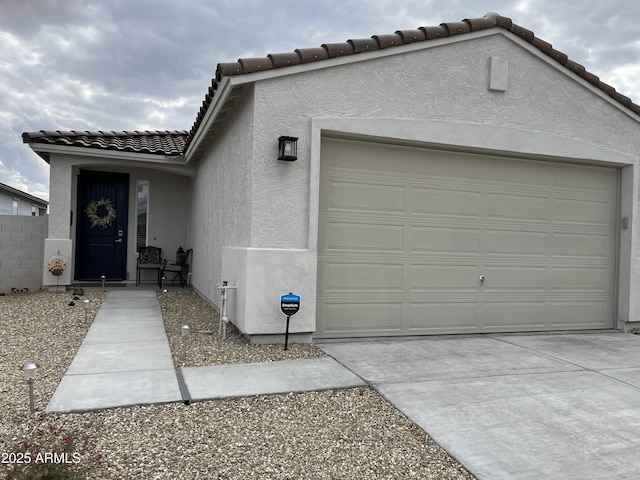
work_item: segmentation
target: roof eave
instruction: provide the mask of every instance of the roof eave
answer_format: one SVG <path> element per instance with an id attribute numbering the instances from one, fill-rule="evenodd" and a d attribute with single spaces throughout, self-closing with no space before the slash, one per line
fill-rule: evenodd
<path id="1" fill-rule="evenodd" d="M 29 146 L 39 155 L 43 158 L 48 157 L 47 163 L 50 163 L 50 154 L 80 156 L 84 158 L 99 159 L 103 159 L 108 161 L 130 166 L 131 162 L 153 165 L 159 168 L 173 171 L 187 176 L 194 177 L 195 173 L 194 169 L 187 165 L 186 158 L 182 155 L 176 156 L 158 155 L 134 152 L 130 152 L 82 147 L 34 143 L 29 143 Z"/>
<path id="2" fill-rule="evenodd" d="M 213 103 L 207 109 L 204 117 L 188 146 L 187 150 L 184 154 L 185 160 L 187 164 L 196 157 L 199 150 L 203 145 L 206 138 L 213 125 L 223 110 L 230 97 L 236 83 L 248 83 L 246 82 L 238 82 L 236 78 L 232 77 L 224 77 L 221 82 L 216 94 L 213 98 Z"/>

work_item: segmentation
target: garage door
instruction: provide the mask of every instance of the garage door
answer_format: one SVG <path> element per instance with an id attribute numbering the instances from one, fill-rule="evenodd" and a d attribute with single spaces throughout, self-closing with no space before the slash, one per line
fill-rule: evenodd
<path id="1" fill-rule="evenodd" d="M 324 138 L 322 143 L 318 250 L 317 337 L 385 336 L 444 333 L 503 332 L 613 328 L 615 306 L 617 198 L 618 170 L 611 168 L 438 151 L 392 145 Z"/>

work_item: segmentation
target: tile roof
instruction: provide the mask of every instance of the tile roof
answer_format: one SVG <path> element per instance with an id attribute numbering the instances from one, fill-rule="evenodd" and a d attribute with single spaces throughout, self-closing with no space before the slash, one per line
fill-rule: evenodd
<path id="1" fill-rule="evenodd" d="M 113 150 L 117 151 L 142 153 L 169 156 L 178 156 L 184 153 L 186 145 L 187 131 L 78 131 L 74 130 L 68 131 L 46 131 L 42 130 L 38 132 L 26 132 L 22 134 L 23 143 L 36 143 Z"/>
<path id="2" fill-rule="evenodd" d="M 640 115 L 640 106 L 632 102 L 630 98 L 619 93 L 611 86 L 603 82 L 595 75 L 586 71 L 585 67 L 568 59 L 567 55 L 553 48 L 551 44 L 535 36 L 533 32 L 513 23 L 511 19 L 495 13 L 489 13 L 481 18 L 464 19 L 459 22 L 442 23 L 438 26 L 424 26 L 414 30 L 399 30 L 392 34 L 376 35 L 363 39 L 350 39 L 343 43 L 324 44 L 316 48 L 302 48 L 289 53 L 277 53 L 258 58 L 243 58 L 231 63 L 219 63 L 214 77 L 188 136 L 186 146 L 188 148 L 203 120 L 208 109 L 212 102 L 219 85 L 225 76 L 233 76 L 281 68 L 329 59 L 342 56 L 352 55 L 394 47 L 416 42 L 426 41 L 493 28 L 503 28 L 528 42 L 565 67 L 578 75 L 635 113 Z"/>
<path id="3" fill-rule="evenodd" d="M 266 57 L 252 58 L 242 58 L 235 62 L 218 64 L 215 75 L 197 115 L 194 123 L 189 131 L 142 131 L 124 132 L 59 131 L 23 132 L 23 142 L 28 143 L 38 143 L 84 147 L 173 156 L 184 154 L 198 131 L 224 77 L 254 73 L 325 60 L 338 57 L 358 54 L 395 47 L 416 42 L 421 42 L 493 28 L 502 28 L 523 39 L 560 64 L 584 79 L 635 113 L 640 115 L 640 106 L 632 102 L 630 98 L 619 93 L 611 86 L 603 82 L 595 75 L 586 71 L 585 67 L 569 59 L 567 55 L 555 49 L 548 43 L 535 36 L 533 32 L 513 23 L 511 19 L 495 13 L 489 13 L 481 18 L 464 19 L 459 22 L 443 23 L 437 26 L 423 26 L 413 30 L 399 30 L 390 34 L 374 35 L 370 38 L 358 39 L 350 39 L 342 43 L 331 43 L 312 48 L 300 48 L 288 53 L 270 53 Z"/>

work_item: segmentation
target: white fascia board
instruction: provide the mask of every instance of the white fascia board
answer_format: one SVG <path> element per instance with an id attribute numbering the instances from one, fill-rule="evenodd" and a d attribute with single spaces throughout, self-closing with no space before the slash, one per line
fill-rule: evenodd
<path id="1" fill-rule="evenodd" d="M 184 155 L 187 164 L 193 155 L 198 149 L 227 100 L 230 95 L 233 88 L 232 82 L 230 81 L 232 77 L 224 77 L 213 97 L 213 101 L 209 106 L 201 123 Z"/>
<path id="2" fill-rule="evenodd" d="M 154 165 L 158 168 L 166 170 L 171 170 L 181 174 L 193 177 L 196 173 L 186 163 L 184 156 L 170 156 L 120 151 L 58 145 L 32 143 L 28 145 L 36 152 L 44 152 L 52 154 L 89 158 L 93 160 L 105 160 L 110 165 L 114 164 L 128 166 L 136 166 L 135 163 L 142 164 Z"/>

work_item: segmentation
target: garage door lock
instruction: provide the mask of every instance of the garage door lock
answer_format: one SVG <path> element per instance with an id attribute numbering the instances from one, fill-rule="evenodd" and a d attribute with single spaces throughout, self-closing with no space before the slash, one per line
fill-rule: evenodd
<path id="1" fill-rule="evenodd" d="M 480 275 L 479 280 L 480 280 L 480 284 L 483 285 L 484 285 L 485 277 L 484 275 Z"/>

